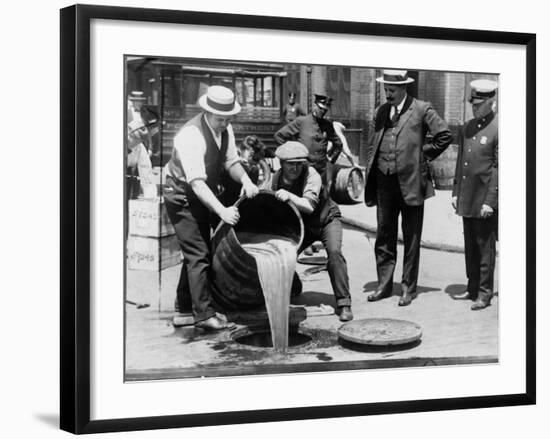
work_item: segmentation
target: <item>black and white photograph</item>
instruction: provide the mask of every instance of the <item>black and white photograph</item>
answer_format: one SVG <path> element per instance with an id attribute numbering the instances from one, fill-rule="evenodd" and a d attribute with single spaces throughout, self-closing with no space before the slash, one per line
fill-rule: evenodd
<path id="1" fill-rule="evenodd" d="M 454 366 L 499 363 L 499 207 L 498 122 L 500 81 L 498 72 L 425 70 L 379 66 L 367 67 L 126 54 L 124 58 L 125 122 L 125 205 L 124 380 L 130 381 L 395 368 Z"/>
<path id="2" fill-rule="evenodd" d="M 535 101 L 535 34 L 393 24 L 290 17 L 78 5 L 61 10 L 61 308 L 61 429 L 75 433 L 87 433 L 276 422 L 535 404 Z"/>

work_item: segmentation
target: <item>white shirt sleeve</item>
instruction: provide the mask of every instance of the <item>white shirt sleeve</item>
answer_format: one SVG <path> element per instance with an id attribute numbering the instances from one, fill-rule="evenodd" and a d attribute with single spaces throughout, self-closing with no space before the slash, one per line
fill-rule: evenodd
<path id="1" fill-rule="evenodd" d="M 227 131 L 228 133 L 228 147 L 227 147 L 225 163 L 224 165 L 226 170 L 227 170 L 236 163 L 240 161 L 240 158 L 237 151 L 236 143 L 233 129 L 232 125 L 228 125 Z"/>
<path id="2" fill-rule="evenodd" d="M 205 160 L 206 148 L 206 144 L 204 138 L 199 129 L 195 126 L 188 126 L 181 130 L 174 138 L 174 147 L 177 151 L 180 158 L 187 182 L 189 183 L 197 179 L 206 180 Z M 237 150 L 234 133 L 231 125 L 227 127 L 228 135 L 228 145 L 224 165 L 225 169 L 228 169 L 234 164 L 240 161 Z"/>
<path id="3" fill-rule="evenodd" d="M 206 174 L 204 157 L 206 152 L 206 144 L 204 138 L 196 126 L 188 126 L 181 130 L 174 138 L 174 148 L 176 149 L 181 161 L 182 167 L 188 183 L 196 179 L 206 180 Z"/>

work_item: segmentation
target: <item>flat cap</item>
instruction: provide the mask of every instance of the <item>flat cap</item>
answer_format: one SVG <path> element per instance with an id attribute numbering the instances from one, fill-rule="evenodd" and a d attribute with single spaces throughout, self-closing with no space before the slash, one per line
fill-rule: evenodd
<path id="1" fill-rule="evenodd" d="M 281 161 L 302 162 L 307 161 L 308 151 L 306 147 L 301 143 L 297 141 L 287 141 L 276 149 L 275 154 Z"/>
<path id="2" fill-rule="evenodd" d="M 470 103 L 481 102 L 485 100 L 495 96 L 497 87 L 498 87 L 497 82 L 491 80 L 485 79 L 478 79 L 470 82 L 471 94 L 469 100 Z"/>

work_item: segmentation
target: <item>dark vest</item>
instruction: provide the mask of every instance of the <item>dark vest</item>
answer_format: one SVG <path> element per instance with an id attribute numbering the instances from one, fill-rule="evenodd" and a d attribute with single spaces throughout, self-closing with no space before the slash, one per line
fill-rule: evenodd
<path id="1" fill-rule="evenodd" d="M 217 197 L 220 191 L 219 188 L 228 145 L 228 135 L 227 130 L 222 133 L 221 140 L 221 148 L 218 147 L 211 131 L 206 122 L 205 115 L 201 113 L 187 122 L 183 127 L 192 126 L 196 126 L 199 130 L 205 140 L 206 146 L 206 150 L 204 158 L 206 175 L 206 184 Z M 187 181 L 181 163 L 181 158 L 174 147 L 169 164 L 169 174 L 177 183 L 178 188 L 185 193 L 189 200 L 195 200 L 196 196 Z"/>
<path id="2" fill-rule="evenodd" d="M 326 198 L 326 192 L 322 186 L 319 196 L 319 201 L 314 211 L 309 215 L 302 215 L 305 229 L 308 230 L 317 231 L 334 218 L 341 217 L 340 211 L 337 205 L 330 197 Z M 304 167 L 302 174 L 291 186 L 283 187 L 282 169 L 276 172 L 273 176 L 270 188 L 274 191 L 283 188 L 302 198 L 307 180 L 308 172 L 308 168 Z"/>
<path id="3" fill-rule="evenodd" d="M 377 166 L 380 171 L 384 174 L 395 174 L 397 169 L 396 164 L 396 138 L 394 134 L 394 128 L 390 127 L 385 129 L 379 148 Z"/>
<path id="4" fill-rule="evenodd" d="M 378 151 L 377 166 L 380 171 L 384 174 L 394 174 L 397 172 L 396 155 L 396 147 L 395 126 L 398 122 L 393 123 L 390 116 L 391 110 L 391 106 L 387 106 L 387 111 L 382 120 L 377 120 L 377 125 L 383 123 L 384 129 L 384 133 L 380 142 L 380 146 Z M 408 95 L 407 97 L 400 113 L 400 114 L 410 106 L 410 100 Z M 377 114 L 377 118 L 381 117 Z"/>

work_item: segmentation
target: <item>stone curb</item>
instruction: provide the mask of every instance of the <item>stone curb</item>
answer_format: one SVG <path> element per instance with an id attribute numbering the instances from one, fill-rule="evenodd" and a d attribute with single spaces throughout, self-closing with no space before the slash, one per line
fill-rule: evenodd
<path id="1" fill-rule="evenodd" d="M 464 248 L 461 246 L 436 242 L 421 240 L 421 247 L 434 250 L 456 253 L 464 253 Z M 367 232 L 375 235 L 377 230 L 376 227 L 360 221 L 342 216 L 341 219 L 342 223 L 347 225 Z M 403 242 L 401 236 L 399 236 L 398 240 L 401 244 Z"/>

